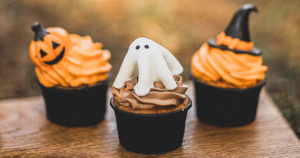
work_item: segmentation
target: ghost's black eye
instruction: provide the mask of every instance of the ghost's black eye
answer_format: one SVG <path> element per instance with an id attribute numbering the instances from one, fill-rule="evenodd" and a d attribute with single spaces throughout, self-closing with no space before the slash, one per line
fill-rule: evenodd
<path id="1" fill-rule="evenodd" d="M 40 52 L 40 54 L 42 58 L 48 54 L 41 49 Z"/>
<path id="2" fill-rule="evenodd" d="M 147 45 L 143 46 L 147 49 L 149 48 L 149 45 Z"/>
<path id="3" fill-rule="evenodd" d="M 59 45 L 59 44 L 53 41 L 52 42 L 53 49 L 56 49 Z"/>
<path id="4" fill-rule="evenodd" d="M 138 44 L 136 47 L 137 51 L 140 47 Z"/>

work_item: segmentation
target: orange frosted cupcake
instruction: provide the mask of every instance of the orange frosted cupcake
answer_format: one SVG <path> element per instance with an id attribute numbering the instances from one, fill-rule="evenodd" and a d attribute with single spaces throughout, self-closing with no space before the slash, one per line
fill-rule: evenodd
<path id="1" fill-rule="evenodd" d="M 62 28 L 57 27 L 44 29 L 37 22 L 32 25 L 32 29 L 35 33 L 34 40 L 31 41 L 29 49 L 29 54 L 31 59 L 35 66 L 35 70 L 43 95 L 46 104 L 47 118 L 51 121 L 58 124 L 68 126 L 84 126 L 93 125 L 103 120 L 106 109 L 106 97 L 107 85 L 109 81 L 109 74 L 112 67 L 108 61 L 111 55 L 109 51 L 102 49 L 102 44 L 93 42 L 90 36 L 81 36 L 74 34 L 70 34 Z"/>
<path id="2" fill-rule="evenodd" d="M 191 66 L 192 77 L 194 80 L 196 93 L 197 111 L 198 118 L 203 121 L 212 124 L 223 126 L 234 126 L 246 124 L 254 121 L 257 107 L 259 94 L 266 81 L 265 71 L 267 71 L 267 67 L 263 65 L 262 53 L 259 49 L 255 47 L 253 42 L 251 42 L 248 27 L 248 20 L 249 14 L 253 11 L 257 11 L 257 8 L 251 4 L 245 4 L 236 13 L 225 32 L 219 33 L 215 39 L 211 39 L 204 43 L 198 51 L 193 56 Z"/>

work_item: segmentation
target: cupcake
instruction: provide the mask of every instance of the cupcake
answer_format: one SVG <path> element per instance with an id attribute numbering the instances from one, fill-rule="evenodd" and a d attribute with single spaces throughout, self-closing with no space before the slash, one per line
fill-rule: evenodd
<path id="1" fill-rule="evenodd" d="M 47 117 L 49 120 L 57 124 L 67 126 L 85 126 L 94 125 L 103 120 L 106 109 L 106 95 L 108 82 L 109 82 L 111 66 L 108 61 L 111 55 L 109 51 L 102 49 L 102 44 L 93 42 L 90 36 L 81 36 L 74 34 L 70 34 L 62 28 L 55 27 L 46 29 L 42 28 L 40 24 L 37 22 L 32 25 L 32 29 L 35 33 L 34 40 L 31 41 L 29 49 L 29 54 L 31 59 L 35 66 L 35 72 L 45 101 Z"/>
<path id="2" fill-rule="evenodd" d="M 251 4 L 245 4 L 235 14 L 226 31 L 218 34 L 216 38 L 211 39 L 204 43 L 198 51 L 193 55 L 191 65 L 192 78 L 194 81 L 196 97 L 197 111 L 197 115 L 200 120 L 206 123 L 222 126 L 237 126 L 247 124 L 252 122 L 255 120 L 257 107 L 258 103 L 258 99 L 261 89 L 266 84 L 266 75 L 267 67 L 263 65 L 262 53 L 259 49 L 255 47 L 253 41 L 251 43 L 248 26 L 248 20 L 249 14 L 253 11 L 257 11 L 257 8 Z"/>
<path id="3" fill-rule="evenodd" d="M 144 38 L 137 38 L 130 46 L 122 64 L 118 74 L 113 84 L 112 89 L 113 98 L 111 98 L 110 104 L 115 112 L 118 133 L 120 144 L 127 149 L 139 153 L 160 153 L 169 151 L 178 148 L 182 143 L 183 139 L 187 112 L 191 106 L 191 99 L 185 93 L 188 87 L 183 84 L 181 74 L 183 70 L 182 66 L 174 56 L 165 48 L 150 39 Z"/>

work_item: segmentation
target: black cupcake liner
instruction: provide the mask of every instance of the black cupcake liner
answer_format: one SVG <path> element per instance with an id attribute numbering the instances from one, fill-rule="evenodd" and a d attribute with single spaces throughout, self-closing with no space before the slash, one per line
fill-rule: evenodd
<path id="1" fill-rule="evenodd" d="M 71 127 L 76 127 L 96 125 L 103 120 L 106 110 L 106 106 L 107 90 L 109 79 L 108 80 L 100 82 L 95 85 L 90 87 L 86 87 L 79 89 L 64 89 L 53 87 L 48 88 L 43 86 L 44 85 L 39 84 L 41 88 L 43 96 L 45 102 L 47 118 L 52 122 L 61 125 Z"/>
<path id="2" fill-rule="evenodd" d="M 123 147 L 127 149 L 138 153 L 142 153 L 151 154 L 167 152 L 175 149 L 182 144 L 184 134 L 186 117 L 188 111 L 192 105 L 192 102 L 190 98 L 187 106 L 183 109 L 176 111 L 167 113 L 157 114 L 137 114 L 128 112 L 121 110 L 115 106 L 113 102 L 113 98 L 111 98 L 110 103 L 111 107 L 114 109 L 115 113 L 118 132 L 119 139 L 120 143 Z"/>
<path id="3" fill-rule="evenodd" d="M 263 86 L 265 85 L 267 79 L 264 79 L 262 83 L 254 87 L 244 89 L 222 88 L 213 86 L 202 82 L 198 80 L 191 75 L 194 82 L 197 117 L 202 121 L 209 124 L 220 126 L 230 127 L 239 126 L 251 123 L 255 120 L 258 103 L 259 95 Z"/>

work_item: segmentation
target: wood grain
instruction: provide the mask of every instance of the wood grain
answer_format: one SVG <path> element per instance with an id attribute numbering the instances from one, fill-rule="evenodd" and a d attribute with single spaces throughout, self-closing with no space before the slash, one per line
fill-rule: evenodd
<path id="1" fill-rule="evenodd" d="M 189 111 L 187 121 L 185 136 L 183 144 L 180 148 L 167 153 L 156 155 L 148 155 L 138 154 L 128 151 L 120 146 L 118 141 L 114 115 L 112 110 L 109 106 L 105 121 L 94 127 L 80 128 L 70 128 L 59 126 L 47 121 L 43 104 L 42 97 L 35 97 L 19 99 L 5 100 L 0 102 L 0 155 L 4 157 L 117 157 L 181 157 L 300 157 L 300 143 L 267 94 L 263 91 L 261 95 L 257 118 L 255 122 L 249 125 L 235 128 L 222 128 L 209 125 L 199 122 L 195 116 L 195 112 L 194 107 Z M 193 98 L 192 88 L 189 88 L 188 94 Z"/>

